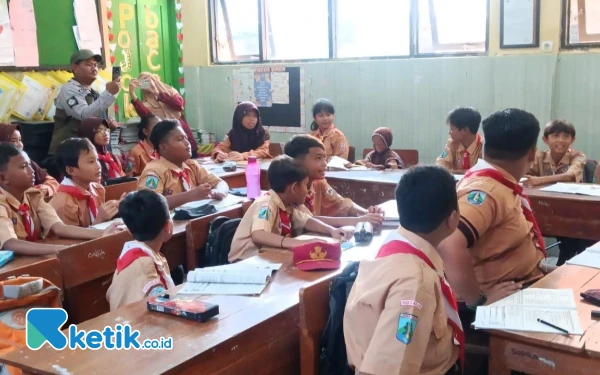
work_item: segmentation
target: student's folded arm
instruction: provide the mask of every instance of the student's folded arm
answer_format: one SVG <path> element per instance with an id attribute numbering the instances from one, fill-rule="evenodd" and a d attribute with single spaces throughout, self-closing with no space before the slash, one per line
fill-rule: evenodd
<path id="1" fill-rule="evenodd" d="M 45 244 L 20 240 L 16 238 L 13 238 L 3 242 L 2 249 L 5 250 L 10 250 L 14 252 L 14 254 L 21 255 L 34 256 L 49 255 L 56 254 L 63 246 L 52 245 L 50 244 Z"/>
<path id="2" fill-rule="evenodd" d="M 555 183 L 560 182 L 579 182 L 577 181 L 576 180 L 576 175 L 573 173 L 568 171 L 566 172 L 561 174 L 546 176 L 538 177 L 538 185 L 543 185 Z"/>
<path id="3" fill-rule="evenodd" d="M 259 159 L 270 158 L 272 157 L 269 152 L 270 141 L 269 140 L 265 140 L 265 142 L 260 147 L 253 151 L 253 155 L 255 156 Z M 247 157 L 244 158 L 247 160 Z"/>
<path id="4" fill-rule="evenodd" d="M 56 194 L 59 188 L 59 184 L 56 180 L 56 179 L 49 175 L 48 175 L 41 187 L 47 191 L 46 196 L 52 196 Z"/>
<path id="5" fill-rule="evenodd" d="M 131 102 L 138 115 L 141 117 L 143 117 L 151 115 L 153 113 L 137 98 L 131 101 Z"/>
<path id="6" fill-rule="evenodd" d="M 65 224 L 61 222 L 52 225 L 51 229 L 56 235 L 63 238 L 76 239 L 86 240 L 90 240 L 102 237 L 104 231 L 91 228 L 83 228 Z"/>
<path id="7" fill-rule="evenodd" d="M 198 200 L 195 195 L 196 193 L 192 190 L 180 193 L 168 196 L 165 197 L 167 201 L 170 210 L 181 206 L 187 203 L 192 202 Z"/>
<path id="8" fill-rule="evenodd" d="M 335 228 L 334 227 L 323 222 L 318 219 L 319 218 L 312 217 L 306 221 L 306 223 L 304 227 L 305 231 L 329 235 Z"/>
<path id="9" fill-rule="evenodd" d="M 96 101 L 88 105 L 86 101 L 85 96 L 76 89 L 74 91 L 66 94 L 65 102 L 61 104 L 67 114 L 72 117 L 78 120 L 83 120 L 90 117 L 98 117 L 105 111 L 115 102 L 116 98 L 107 91 L 103 92 Z M 73 105 L 69 105 L 70 102 Z"/>
<path id="10" fill-rule="evenodd" d="M 349 211 L 348 214 L 349 217 L 353 217 L 360 216 L 364 215 L 368 213 L 368 210 L 366 209 L 354 202 L 352 202 L 352 206 Z"/>
<path id="11" fill-rule="evenodd" d="M 158 101 L 168 105 L 168 106 L 177 111 L 183 111 L 184 109 L 185 102 L 183 98 L 179 95 L 178 94 L 170 95 L 165 93 L 161 93 L 160 95 L 159 93 Z"/>
<path id="12" fill-rule="evenodd" d="M 221 142 L 216 146 L 212 152 L 212 155 L 213 159 L 216 158 L 216 155 L 221 152 L 227 154 L 231 153 L 231 143 L 228 136 L 226 136 L 223 142 Z"/>
<path id="13" fill-rule="evenodd" d="M 344 226 L 355 226 L 360 221 L 360 217 L 334 217 L 320 216 L 315 218 L 316 219 L 330 226 L 338 228 Z"/>

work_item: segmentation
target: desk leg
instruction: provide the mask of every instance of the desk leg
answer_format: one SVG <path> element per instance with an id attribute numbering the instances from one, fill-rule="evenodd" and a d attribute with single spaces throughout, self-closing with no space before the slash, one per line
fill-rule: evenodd
<path id="1" fill-rule="evenodd" d="M 500 339 L 490 335 L 489 343 L 490 351 L 488 370 L 488 375 L 511 375 L 511 370 L 506 364 L 504 360 L 504 345 L 502 345 L 502 339 Z"/>

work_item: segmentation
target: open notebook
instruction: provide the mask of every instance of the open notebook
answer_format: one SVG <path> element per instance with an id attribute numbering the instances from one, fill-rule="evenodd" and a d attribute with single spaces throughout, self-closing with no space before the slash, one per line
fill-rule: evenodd
<path id="1" fill-rule="evenodd" d="M 384 221 L 382 227 L 389 229 L 394 229 L 398 228 L 400 224 L 399 219 L 399 215 L 396 200 L 391 200 L 379 205 L 379 206 L 384 212 Z"/>
<path id="2" fill-rule="evenodd" d="M 369 169 L 367 167 L 354 164 L 350 163 L 349 161 L 337 156 L 332 156 L 327 165 L 327 169 L 333 171 L 347 171 L 351 170 L 355 171 L 360 170 L 365 171 Z"/>
<path id="3" fill-rule="evenodd" d="M 571 183 L 557 183 L 540 189 L 540 191 L 551 192 L 563 193 L 570 194 L 575 194 L 593 196 L 600 197 L 600 185 L 589 184 Z"/>
<path id="4" fill-rule="evenodd" d="M 554 333 L 563 333 L 536 320 L 541 319 L 566 330 L 572 335 L 583 335 L 572 289 L 551 289 L 529 288 L 520 291 L 504 299 L 487 306 L 477 306 L 476 318 L 473 324 L 476 329 L 490 329 Z"/>
<path id="5" fill-rule="evenodd" d="M 183 295 L 260 295 L 271 279 L 275 271 L 279 270 L 282 264 L 256 265 L 244 262 L 220 266 L 201 268 L 189 272 L 187 276 L 187 281 L 177 294 Z"/>
<path id="6" fill-rule="evenodd" d="M 572 265 L 576 265 L 593 268 L 600 269 L 600 246 L 595 245 L 586 249 L 586 250 L 567 261 L 566 264 Z"/>
<path id="7" fill-rule="evenodd" d="M 229 193 L 223 200 L 219 201 L 220 200 L 206 199 L 197 201 L 189 202 L 179 207 L 182 208 L 194 208 L 199 207 L 206 204 L 210 204 L 214 206 L 218 210 L 220 210 L 243 202 L 247 198 L 236 196 Z"/>

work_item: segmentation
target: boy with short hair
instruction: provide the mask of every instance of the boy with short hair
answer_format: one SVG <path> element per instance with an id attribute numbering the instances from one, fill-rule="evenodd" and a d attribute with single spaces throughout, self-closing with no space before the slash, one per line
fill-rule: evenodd
<path id="1" fill-rule="evenodd" d="M 5 250 L 13 250 L 16 254 L 27 255 L 45 255 L 54 254 L 65 246 L 34 243 L 48 234 L 51 230 L 60 237 L 76 239 L 89 240 L 109 235 L 118 231 L 116 225 L 112 225 L 104 231 L 76 227 L 64 224 L 57 215 L 52 206 L 45 202 L 41 191 L 33 188 L 34 184 L 34 175 L 28 155 L 9 143 L 0 143 L 0 247 Z"/>
<path id="2" fill-rule="evenodd" d="M 101 169 L 96 150 L 89 140 L 84 138 L 72 138 L 62 142 L 55 154 L 55 159 L 60 172 L 64 177 L 59 187 L 58 192 L 52 199 L 50 203 L 62 221 L 66 224 L 85 228 L 97 224 L 111 220 L 118 212 L 118 203 L 115 199 L 105 203 L 105 188 L 100 184 L 101 178 Z"/>
<path id="3" fill-rule="evenodd" d="M 112 283 L 107 292 L 107 297 L 111 311 L 149 296 L 163 293 L 166 290 L 175 286 L 169 272 L 169 267 L 166 259 L 160 252 L 162 245 L 172 237 L 173 226 L 166 200 L 163 196 L 149 190 L 141 190 L 129 194 L 124 198 L 119 207 L 119 213 L 135 240 L 125 243 L 121 254 L 117 262 L 117 267 L 113 277 Z"/>
<path id="4" fill-rule="evenodd" d="M 482 156 L 483 142 L 481 137 L 478 133 L 481 120 L 481 115 L 477 110 L 471 107 L 459 107 L 449 112 L 446 122 L 449 127 L 449 132 L 450 138 L 447 143 L 443 152 L 436 160 L 436 164 L 444 167 L 454 173 L 462 174 L 475 165 Z"/>
<path id="5" fill-rule="evenodd" d="M 184 131 L 178 122 L 173 120 L 163 120 L 155 125 L 150 136 L 150 140 L 160 157 L 147 164 L 138 181 L 138 189 L 150 189 L 166 197 L 170 210 L 186 203 L 209 198 L 221 200 L 229 193 L 229 187 L 227 183 L 208 171 L 191 158 L 192 153 L 190 144 Z"/>
<path id="6" fill-rule="evenodd" d="M 308 172 L 304 166 L 295 162 L 292 158 L 282 155 L 272 161 L 268 170 L 268 179 L 271 189 L 267 194 L 257 198 L 245 214 L 234 235 L 228 259 L 231 262 L 257 255 L 260 247 L 291 249 L 302 244 L 315 242 L 315 240 L 299 240 L 292 238 L 305 231 L 327 234 L 336 239 L 347 240 L 354 234 L 353 228 L 334 228 L 312 217 L 311 213 L 303 205 L 307 194 L 308 178 Z"/>
<path id="7" fill-rule="evenodd" d="M 327 182 L 325 175 L 327 167 L 327 158 L 324 145 L 316 138 L 310 135 L 296 135 L 284 146 L 284 153 L 304 165 L 308 171 L 308 179 L 309 188 L 305 203 L 306 207 L 320 220 L 330 225 L 335 226 L 355 225 L 360 222 L 369 222 L 375 225 L 381 225 L 383 221 L 383 213 L 379 207 L 373 206 L 366 209 L 356 204 L 350 199 L 341 197 Z"/>
<path id="8" fill-rule="evenodd" d="M 458 204 L 454 177 L 446 170 L 437 166 L 418 166 L 410 169 L 401 179 L 396 190 L 396 198 L 401 224 L 397 231 L 390 234 L 375 259 L 360 262 L 358 275 L 349 294 L 345 309 L 343 326 L 349 364 L 356 369 L 356 374 L 444 374 L 453 369 L 464 347 L 464 335 L 458 313 L 456 301 L 444 276 L 444 264 L 436 248 L 443 240 L 454 232 L 459 222 Z"/>
<path id="9" fill-rule="evenodd" d="M 454 289 L 472 308 L 499 300 L 513 293 L 523 285 L 532 283 L 544 276 L 544 271 L 550 271 L 541 261 L 545 256 L 545 247 L 543 238 L 531 209 L 529 201 L 518 181 L 526 174 L 535 158 L 537 140 L 540 130 L 539 122 L 533 114 L 519 109 L 507 109 L 492 114 L 482 121 L 485 140 L 484 149 L 484 158 L 468 171 L 457 187 L 461 218 L 457 230 L 439 245 L 439 249 L 446 267 L 446 275 Z"/>

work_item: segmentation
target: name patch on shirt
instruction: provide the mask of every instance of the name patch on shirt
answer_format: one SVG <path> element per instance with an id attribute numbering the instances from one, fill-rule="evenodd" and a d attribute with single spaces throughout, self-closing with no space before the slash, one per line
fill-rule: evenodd
<path id="1" fill-rule="evenodd" d="M 152 175 L 148 175 L 145 182 L 145 186 L 151 189 L 156 189 L 158 186 L 158 182 L 159 180 L 157 176 Z"/>
<path id="2" fill-rule="evenodd" d="M 128 161 L 125 168 L 125 172 L 131 172 L 133 168 L 133 161 L 132 159 L 128 159 Z"/>
<path id="3" fill-rule="evenodd" d="M 485 193 L 481 191 L 473 191 L 467 194 L 467 202 L 473 205 L 482 205 L 486 197 L 486 193 Z"/>
<path id="4" fill-rule="evenodd" d="M 153 288 L 159 285 L 162 285 L 161 280 L 157 278 L 152 280 L 145 285 L 142 290 L 143 293 L 146 294 Z"/>
<path id="5" fill-rule="evenodd" d="M 422 309 L 422 304 L 414 300 L 401 300 L 401 305 L 404 306 L 413 306 L 420 310 Z"/>
<path id="6" fill-rule="evenodd" d="M 265 206 L 261 207 L 258 214 L 258 218 L 260 219 L 269 220 L 270 211 L 268 206 Z"/>
<path id="7" fill-rule="evenodd" d="M 74 106 L 79 104 L 77 99 L 73 96 L 67 100 L 67 104 L 68 104 L 70 108 L 73 108 Z"/>
<path id="8" fill-rule="evenodd" d="M 398 321 L 398 324 L 396 336 L 399 341 L 407 345 L 412 341 L 417 324 L 418 320 L 417 316 L 410 314 L 400 314 Z"/>

